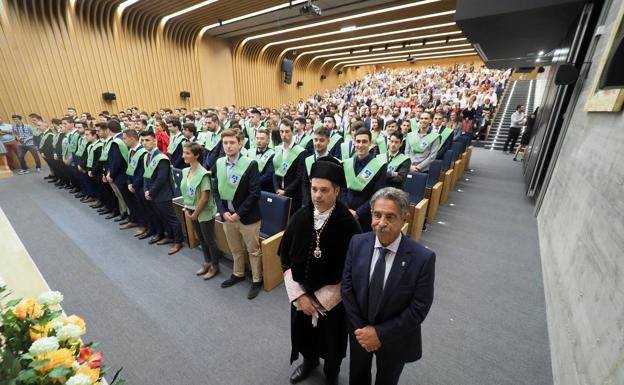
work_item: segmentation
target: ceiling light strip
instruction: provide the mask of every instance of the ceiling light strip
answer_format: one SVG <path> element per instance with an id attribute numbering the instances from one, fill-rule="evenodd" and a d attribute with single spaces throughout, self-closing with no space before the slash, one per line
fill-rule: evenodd
<path id="1" fill-rule="evenodd" d="M 435 13 L 408 18 L 373 24 L 360 26 L 352 26 L 347 29 L 341 29 L 337 31 L 333 31 L 329 32 L 312 35 L 308 35 L 269 43 L 266 46 L 267 48 L 274 45 L 284 44 L 294 42 L 339 34 L 351 32 L 355 30 L 359 31 L 367 29 L 383 27 L 385 26 L 410 22 L 420 20 L 442 16 L 451 15 L 455 13 L 455 9 L 451 11 L 448 11 Z"/>
<path id="2" fill-rule="evenodd" d="M 398 54 L 418 52 L 426 51 L 439 50 L 471 46 L 471 43 L 465 43 L 463 44 L 459 44 L 443 46 L 423 48 L 415 48 L 399 51 L 378 53 L 376 54 L 371 54 L 356 56 L 349 56 L 332 58 L 325 61 L 323 64 L 324 65 L 330 62 L 343 60 L 344 59 L 355 59 L 363 57 L 378 56 L 394 55 Z M 370 52 L 367 49 L 366 52 Z M 432 54 L 430 53 L 424 53 L 427 54 Z"/>
<path id="3" fill-rule="evenodd" d="M 168 15 L 164 16 L 161 22 L 162 25 L 166 24 L 170 19 L 174 18 L 193 11 L 198 9 L 209 5 L 214 3 L 218 1 L 219 0 L 207 0 L 202 2 L 201 2 Z"/>
<path id="4" fill-rule="evenodd" d="M 353 41 L 365 39 L 370 39 L 383 36 L 393 35 L 412 32 L 429 29 L 439 28 L 451 26 L 455 26 L 455 22 L 451 22 L 449 23 L 445 23 L 425 26 L 395 31 L 392 31 L 374 34 L 357 36 L 356 37 L 340 39 L 336 40 L 309 44 L 305 45 L 290 47 L 287 48 L 282 51 L 284 53 L 292 50 L 296 50 L 305 48 L 316 47 L 320 46 Z M 340 47 L 341 49 L 346 47 Z"/>
<path id="5" fill-rule="evenodd" d="M 127 0 L 118 5 L 117 12 L 120 14 L 128 7 L 138 2 L 140 0 Z"/>
<path id="6" fill-rule="evenodd" d="M 351 63 L 343 66 L 343 68 L 357 66 L 373 64 L 379 64 L 389 62 L 393 62 L 406 61 L 408 58 L 408 56 L 404 56 L 402 59 L 394 60 L 384 60 L 386 59 L 371 61 L 366 61 L 355 63 Z M 454 57 L 471 56 L 475 56 L 477 53 L 465 53 L 463 54 L 441 55 L 436 56 L 422 57 L 417 59 L 421 61 L 424 60 L 428 60 L 442 58 Z"/>
<path id="7" fill-rule="evenodd" d="M 366 12 L 362 13 L 319 22 L 285 29 L 252 36 L 246 38 L 241 42 L 244 44 L 251 40 L 262 38 L 304 29 L 312 28 L 324 25 L 370 16 L 379 14 L 428 4 L 440 2 L 442 0 L 424 0 L 422 1 L 415 1 L 411 3 Z"/>
<path id="8" fill-rule="evenodd" d="M 417 58 L 421 56 L 432 56 L 450 54 L 466 53 L 470 52 L 474 54 L 476 51 L 472 48 L 467 48 L 469 49 L 464 49 L 441 51 L 434 52 L 415 54 L 390 56 L 386 58 L 377 58 L 381 60 L 384 59 L 392 59 L 404 57 L 412 57 Z M 357 62 L 360 62 L 364 60 L 371 59 L 375 59 L 375 57 L 364 58 L 342 61 L 334 65 L 334 68 L 341 65 L 346 64 Z"/>

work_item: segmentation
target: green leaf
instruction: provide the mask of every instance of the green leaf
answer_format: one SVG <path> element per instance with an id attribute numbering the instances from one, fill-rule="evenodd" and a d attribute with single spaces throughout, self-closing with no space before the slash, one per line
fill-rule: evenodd
<path id="1" fill-rule="evenodd" d="M 33 356 L 29 353 L 25 353 L 21 355 L 20 358 L 24 360 L 34 360 L 34 356 Z"/>
<path id="2" fill-rule="evenodd" d="M 62 378 L 67 376 L 71 373 L 71 369 L 68 368 L 63 366 L 59 366 L 50 371 L 47 376 L 54 379 Z"/>
<path id="3" fill-rule="evenodd" d="M 47 365 L 52 361 L 49 359 L 44 359 L 46 360 L 38 361 L 33 361 L 29 366 L 34 369 L 38 370 Z"/>
<path id="4" fill-rule="evenodd" d="M 8 302 L 7 301 L 6 307 L 13 307 L 20 303 L 22 299 L 15 299 Z"/>
<path id="5" fill-rule="evenodd" d="M 36 381 L 38 377 L 38 373 L 36 370 L 32 369 L 27 369 L 20 372 L 16 379 L 19 383 L 29 384 L 34 382 Z"/>

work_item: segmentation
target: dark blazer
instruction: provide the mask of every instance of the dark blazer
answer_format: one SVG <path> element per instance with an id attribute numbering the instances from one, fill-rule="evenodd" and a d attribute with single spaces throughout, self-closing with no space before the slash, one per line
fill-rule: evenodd
<path id="1" fill-rule="evenodd" d="M 384 355 L 386 359 L 402 362 L 414 362 L 422 357 L 421 324 L 426 317 L 433 301 L 435 268 L 435 253 L 403 235 L 385 285 L 374 324 L 376 332 L 381 342 L 381 348 L 375 354 Z M 347 315 L 347 325 L 350 332 L 368 325 L 367 316 L 369 277 L 376 236 L 373 232 L 354 235 L 351 240 L 346 258 L 341 287 L 343 304 Z"/>
<path id="2" fill-rule="evenodd" d="M 356 191 L 348 189 L 344 189 L 343 200 L 347 207 L 356 211 L 360 225 L 364 231 L 371 231 L 371 212 L 370 199 L 375 192 L 386 186 L 387 165 L 383 165 L 372 179 L 362 191 Z M 357 155 L 348 161 L 356 163 Z M 372 161 L 373 155 L 369 155 Z"/>
<path id="3" fill-rule="evenodd" d="M 301 164 L 305 162 L 305 158 L 307 155 L 306 151 L 302 151 L 295 159 L 286 173 L 282 178 L 274 173 L 273 178 L 273 186 L 275 191 L 282 189 L 281 185 L 282 179 L 284 183 L 284 188 L 286 195 L 292 199 L 292 208 L 291 212 L 301 207 L 301 184 L 304 177 L 301 173 L 302 171 Z"/>
<path id="4" fill-rule="evenodd" d="M 240 216 L 240 220 L 242 224 L 246 225 L 255 223 L 261 219 L 260 210 L 260 198 L 261 192 L 260 175 L 256 161 L 252 160 L 251 164 L 243 174 L 239 182 L 239 185 L 232 201 L 236 213 Z M 218 188 L 216 165 L 211 172 L 213 176 L 213 192 L 218 211 L 223 218 L 224 212 L 229 212 L 227 202 L 228 201 L 222 200 Z"/>
<path id="5" fill-rule="evenodd" d="M 274 191 L 273 179 L 274 175 L 274 168 L 273 161 L 274 155 L 270 157 L 260 175 L 261 190 L 273 193 Z"/>
<path id="6" fill-rule="evenodd" d="M 144 178 L 144 183 L 143 185 L 144 191 L 149 191 L 152 202 L 160 202 L 171 201 L 173 198 L 173 191 L 171 175 L 171 168 L 169 160 L 163 159 L 158 162 L 158 164 L 152 175 L 152 179 Z M 154 156 L 161 151 L 155 150 Z"/>
<path id="7" fill-rule="evenodd" d="M 148 153 L 143 153 L 138 160 L 138 164 L 135 170 L 134 176 L 127 176 L 127 184 L 131 184 L 136 192 L 142 189 L 144 184 L 144 180 L 143 176 L 144 170 L 144 160 Z"/>
<path id="8" fill-rule="evenodd" d="M 453 134 L 449 135 L 449 136 L 444 143 L 441 143 L 441 145 L 437 152 L 436 159 L 443 159 L 444 156 L 447 150 L 449 150 L 452 146 L 453 138 Z M 431 125 L 431 127 L 429 133 L 433 129 Z"/>
<path id="9" fill-rule="evenodd" d="M 202 163 L 203 167 L 207 170 L 212 170 L 214 167 L 218 158 L 225 156 L 225 153 L 222 145 L 222 141 L 219 141 L 211 151 L 204 151 L 204 158 Z"/>
<path id="10" fill-rule="evenodd" d="M 110 148 L 108 155 L 107 165 L 107 169 L 110 174 L 113 181 L 116 185 L 124 185 L 126 181 L 126 173 L 127 165 L 126 161 L 121 153 L 117 144 L 112 142 Z M 116 137 L 122 135 L 120 134 L 115 134 Z"/>
<path id="11" fill-rule="evenodd" d="M 393 187 L 403 190 L 407 175 L 410 171 L 411 161 L 408 157 L 405 161 L 400 164 L 394 171 L 399 174 L 396 176 L 390 176 L 389 177 L 387 173 L 386 182 L 386 186 Z"/>
<path id="12" fill-rule="evenodd" d="M 170 154 L 171 165 L 175 168 L 181 169 L 186 167 L 186 165 L 182 156 L 183 152 L 183 147 L 184 143 L 188 142 L 188 139 L 184 138 L 174 151 L 173 154 Z"/>
<path id="13" fill-rule="evenodd" d="M 93 151 L 93 159 L 92 166 L 90 170 L 95 178 L 101 179 L 100 178 L 100 177 L 103 171 L 103 162 L 99 161 L 101 153 L 103 147 L 101 146 Z"/>
<path id="14" fill-rule="evenodd" d="M 333 148 L 329 151 L 329 155 L 330 155 L 338 159 L 341 159 L 341 145 L 344 141 L 343 137 L 342 139 L 341 137 L 336 143 Z"/>

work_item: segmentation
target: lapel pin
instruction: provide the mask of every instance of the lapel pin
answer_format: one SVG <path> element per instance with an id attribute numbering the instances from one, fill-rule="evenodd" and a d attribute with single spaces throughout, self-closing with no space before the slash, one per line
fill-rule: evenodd
<path id="1" fill-rule="evenodd" d="M 405 267 L 406 266 L 406 262 L 404 261 L 401 262 L 401 267 Z"/>

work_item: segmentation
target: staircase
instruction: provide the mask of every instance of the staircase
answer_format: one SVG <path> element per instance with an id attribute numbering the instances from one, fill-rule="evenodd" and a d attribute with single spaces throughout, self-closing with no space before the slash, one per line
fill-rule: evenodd
<path id="1" fill-rule="evenodd" d="M 498 109 L 495 119 L 492 123 L 489 135 L 483 143 L 485 149 L 496 150 L 502 150 L 502 149 L 507 138 L 512 114 L 515 110 L 517 105 L 521 104 L 525 106 L 525 113 L 528 114 L 533 111 L 534 107 L 535 85 L 535 80 L 516 80 L 507 86 L 509 91 L 503 99 L 499 102 Z M 517 141 L 516 146 L 519 146 L 521 135 Z M 514 148 L 509 151 L 514 151 Z"/>

